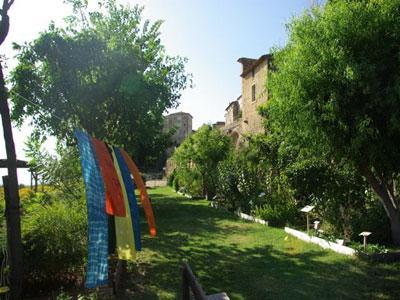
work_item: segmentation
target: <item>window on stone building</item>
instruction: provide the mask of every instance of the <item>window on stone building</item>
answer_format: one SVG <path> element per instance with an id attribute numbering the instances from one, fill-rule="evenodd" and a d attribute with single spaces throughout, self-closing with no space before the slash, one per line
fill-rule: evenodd
<path id="1" fill-rule="evenodd" d="M 256 99 L 256 87 L 254 83 L 252 86 L 252 101 L 255 101 Z"/>
<path id="2" fill-rule="evenodd" d="M 254 79 L 255 72 L 254 68 L 253 70 L 252 68 L 252 76 Z"/>

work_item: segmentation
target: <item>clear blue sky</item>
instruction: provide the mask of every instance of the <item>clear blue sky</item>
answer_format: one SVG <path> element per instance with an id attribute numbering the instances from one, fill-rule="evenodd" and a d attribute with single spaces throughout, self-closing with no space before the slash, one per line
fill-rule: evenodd
<path id="1" fill-rule="evenodd" d="M 290 0 L 270 1 L 264 0 L 238 1 L 218 0 L 189 1 L 175 0 L 171 1 L 159 0 L 150 0 L 139 2 L 146 6 L 145 14 L 148 18 L 165 20 L 162 30 L 164 43 L 170 53 L 184 56 L 189 59 L 188 70 L 193 73 L 195 88 L 185 92 L 179 110 L 187 111 L 193 115 L 195 128 L 205 123 L 223 120 L 224 110 L 229 102 L 237 98 L 241 94 L 240 69 L 240 64 L 236 62 L 239 57 L 258 57 L 268 52 L 272 46 L 284 45 L 287 35 L 285 25 L 294 15 L 300 14 L 311 5 L 312 1 L 308 0 Z"/>
<path id="2" fill-rule="evenodd" d="M 224 119 L 224 110 L 229 102 L 237 98 L 241 94 L 240 65 L 236 60 L 241 57 L 251 57 L 256 58 L 268 52 L 272 46 L 283 46 L 287 37 L 285 25 L 294 16 L 300 14 L 315 1 L 309 0 L 166 0 L 149 0 L 127 1 L 121 0 L 120 3 L 139 4 L 145 6 L 144 17 L 151 20 L 161 19 L 165 21 L 161 29 L 162 33 L 162 40 L 169 54 L 183 56 L 188 58 L 187 70 L 193 74 L 194 88 L 186 90 L 183 94 L 178 111 L 185 111 L 191 113 L 194 118 L 193 123 L 195 129 L 204 123 L 211 123 Z M 45 30 L 52 19 L 58 24 L 62 24 L 62 18 L 70 13 L 69 7 L 64 4 L 62 0 L 43 0 L 39 1 L 25 0 L 16 0 L 10 12 L 11 25 L 9 35 L 5 43 L 0 49 L 0 54 L 4 54 L 8 58 L 7 65 L 11 68 L 16 64 L 13 58 L 15 54 L 11 49 L 11 41 L 20 43 L 33 40 L 39 32 Z M 18 159 L 25 159 L 23 148 L 24 142 L 32 130 L 26 123 L 21 130 L 14 129 L 14 134 Z M 19 181 L 26 184 L 30 183 L 27 171 L 19 171 Z M 0 137 L 0 158 L 6 158 L 3 138 Z M 50 140 L 47 144 L 48 148 L 52 149 L 54 140 Z M 89 3 L 96 3 L 96 0 L 89 0 Z M 0 175 L 6 174 L 3 169 Z"/>

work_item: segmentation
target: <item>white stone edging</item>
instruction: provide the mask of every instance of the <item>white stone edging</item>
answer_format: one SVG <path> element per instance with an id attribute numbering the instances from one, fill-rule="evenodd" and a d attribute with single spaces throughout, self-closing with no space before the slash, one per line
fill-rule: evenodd
<path id="1" fill-rule="evenodd" d="M 286 233 L 290 234 L 306 242 L 310 242 L 316 244 L 325 249 L 329 249 L 338 253 L 346 255 L 353 256 L 356 254 L 356 250 L 333 242 L 330 242 L 321 238 L 313 236 L 310 236 L 306 233 L 287 227 L 284 228 L 284 229 Z"/>
<path id="2" fill-rule="evenodd" d="M 268 221 L 263 220 L 240 212 L 236 212 L 235 214 L 239 217 L 243 219 L 255 222 L 263 225 L 268 226 Z"/>
<path id="3" fill-rule="evenodd" d="M 253 217 L 253 216 L 242 213 L 238 211 L 235 212 L 235 213 L 239 218 L 251 221 L 267 226 L 269 225 L 268 221 L 263 220 L 258 218 Z M 221 208 L 216 201 L 210 201 L 210 206 L 213 208 Z"/>

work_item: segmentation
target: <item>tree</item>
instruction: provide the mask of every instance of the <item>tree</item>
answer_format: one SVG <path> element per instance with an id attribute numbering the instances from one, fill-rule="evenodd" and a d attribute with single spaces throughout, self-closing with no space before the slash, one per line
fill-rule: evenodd
<path id="1" fill-rule="evenodd" d="M 296 18 L 288 25 L 289 33 L 288 44 L 282 49 L 277 49 L 274 54 L 274 62 L 276 70 L 271 76 L 269 84 L 270 100 L 265 113 L 267 117 L 274 120 L 282 135 L 290 139 L 293 143 L 305 148 L 334 163 L 345 159 L 355 167 L 365 178 L 378 196 L 384 207 L 391 224 L 393 244 L 400 245 L 400 200 L 396 185 L 400 170 L 400 91 L 400 0 L 389 1 L 371 0 L 356 1 L 334 0 L 328 2 L 322 7 L 315 7 L 300 17 Z"/>
<path id="2" fill-rule="evenodd" d="M 32 178 L 34 181 L 34 191 L 37 192 L 38 184 L 39 179 L 42 179 L 43 172 L 44 168 L 44 164 L 47 160 L 47 156 L 43 151 L 42 146 L 45 141 L 45 137 L 41 137 L 35 130 L 32 135 L 28 137 L 25 143 L 25 147 L 24 151 L 26 155 L 29 159 L 28 163 L 29 167 L 29 171 L 31 172 L 31 186 L 32 184 Z M 43 185 L 43 180 L 42 183 Z"/>
<path id="3" fill-rule="evenodd" d="M 34 41 L 23 45 L 14 45 L 19 50 L 17 67 L 13 70 L 11 78 L 13 107 L 12 118 L 20 124 L 29 117 L 33 126 L 44 134 L 49 133 L 61 139 L 69 141 L 73 139 L 72 130 L 77 127 L 85 128 L 90 134 L 115 145 L 123 147 L 134 155 L 140 166 L 150 167 L 158 162 L 166 147 L 168 139 L 162 132 L 163 120 L 162 113 L 167 109 L 177 106 L 181 93 L 190 79 L 184 68 L 186 59 L 168 56 L 160 40 L 160 32 L 161 20 L 152 23 L 147 20 L 142 22 L 142 8 L 117 5 L 116 0 L 101 0 L 97 11 L 88 11 L 87 1 L 71 0 L 74 10 L 74 15 L 67 18 L 67 27 L 58 29 L 53 24 Z"/>
<path id="4" fill-rule="evenodd" d="M 76 147 L 69 147 L 60 142 L 57 142 L 56 147 L 56 155 L 52 155 L 43 149 L 44 138 L 43 138 L 36 131 L 27 139 L 25 152 L 27 157 L 30 159 L 28 163 L 31 171 L 36 181 L 41 179 L 42 183 L 45 183 L 51 186 L 61 193 L 63 199 L 74 200 L 82 199 L 83 187 L 82 174 L 79 157 L 79 153 Z M 37 183 L 35 183 L 35 192 L 37 192 Z"/>
<path id="5" fill-rule="evenodd" d="M 189 186 L 198 182 L 201 189 L 202 195 L 211 198 L 215 195 L 217 179 L 217 167 L 218 163 L 226 158 L 230 153 L 232 146 L 230 138 L 222 133 L 217 129 L 213 129 L 210 125 L 203 125 L 195 133 L 184 140 L 183 142 L 175 151 L 172 158 L 176 163 L 176 168 L 175 173 L 181 186 Z"/>

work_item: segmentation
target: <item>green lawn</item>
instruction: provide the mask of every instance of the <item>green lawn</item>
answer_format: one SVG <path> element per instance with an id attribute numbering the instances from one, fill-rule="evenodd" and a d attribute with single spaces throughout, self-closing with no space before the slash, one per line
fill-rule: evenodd
<path id="1" fill-rule="evenodd" d="M 169 188 L 159 188 L 150 190 L 159 235 L 155 238 L 149 238 L 147 227 L 142 224 L 144 250 L 139 254 L 138 263 L 129 282 L 136 299 L 175 299 L 180 297 L 181 283 L 180 265 L 183 259 L 187 259 L 207 294 L 225 291 L 233 299 L 400 299 L 400 264 L 377 264 L 373 265 L 329 251 L 323 250 L 317 246 L 308 244 L 289 236 L 282 230 L 240 220 L 233 215 L 224 211 L 210 208 L 206 200 L 190 200 L 176 194 Z"/>

